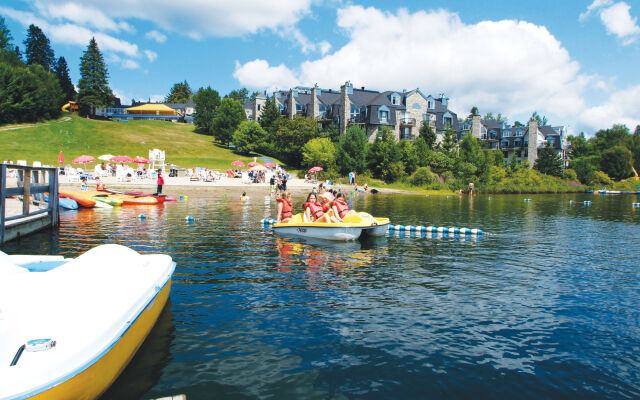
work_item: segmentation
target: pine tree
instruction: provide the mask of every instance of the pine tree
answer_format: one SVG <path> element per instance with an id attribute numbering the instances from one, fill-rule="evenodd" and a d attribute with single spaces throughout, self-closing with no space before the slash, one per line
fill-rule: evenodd
<path id="1" fill-rule="evenodd" d="M 166 98 L 166 103 L 188 103 L 191 98 L 193 94 L 187 81 L 186 81 L 174 84 L 170 91 L 170 92 Z"/>
<path id="2" fill-rule="evenodd" d="M 12 42 L 13 38 L 9 30 L 6 25 L 4 17 L 0 17 L 0 51 L 12 51 L 13 47 Z"/>
<path id="3" fill-rule="evenodd" d="M 423 138 L 429 149 L 433 150 L 436 144 L 437 137 L 436 134 L 429 124 L 429 121 L 423 121 L 421 126 L 419 130 L 419 137 Z"/>
<path id="4" fill-rule="evenodd" d="M 259 121 L 262 128 L 268 132 L 273 133 L 275 129 L 276 125 L 276 121 L 280 118 L 280 113 L 278 108 L 275 102 L 271 97 L 267 97 L 267 98 L 263 107 L 261 116 Z"/>
<path id="5" fill-rule="evenodd" d="M 563 162 L 552 147 L 547 144 L 546 146 L 539 150 L 538 157 L 534 164 L 534 168 L 542 173 L 547 175 L 558 176 L 562 176 Z"/>
<path id="6" fill-rule="evenodd" d="M 51 71 L 53 68 L 55 60 L 53 51 L 51 48 L 49 40 L 44 34 L 40 28 L 32 24 L 28 28 L 26 39 L 24 41 L 27 65 L 40 64 L 47 71 Z"/>
<path id="7" fill-rule="evenodd" d="M 81 115 L 93 114 L 96 107 L 104 107 L 111 104 L 114 97 L 108 83 L 108 72 L 102 55 L 99 49 L 95 38 L 92 38 L 86 50 L 81 58 L 80 69 L 81 78 L 78 85 L 79 90 L 78 97 L 78 104 Z"/>
<path id="8" fill-rule="evenodd" d="M 64 57 L 60 57 L 57 61 L 54 70 L 55 74 L 58 79 L 61 88 L 63 92 L 65 102 L 67 101 L 74 100 L 76 96 L 76 91 L 74 86 L 69 76 L 69 70 L 66 61 Z"/>

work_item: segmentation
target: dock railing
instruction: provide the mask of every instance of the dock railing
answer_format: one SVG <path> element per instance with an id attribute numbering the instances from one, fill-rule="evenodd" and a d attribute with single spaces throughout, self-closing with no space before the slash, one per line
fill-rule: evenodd
<path id="1" fill-rule="evenodd" d="M 58 168 L 54 167 L 37 167 L 8 164 L 0 164 L 0 243 L 4 243 L 5 239 L 5 229 L 6 223 L 12 221 L 45 213 L 49 215 L 51 222 L 51 226 L 55 227 L 59 225 L 58 182 Z M 22 213 L 18 215 L 6 216 L 7 209 L 6 199 L 13 196 L 22 196 Z M 44 194 L 48 192 L 48 205 L 45 209 L 39 207 L 32 212 L 31 208 L 32 203 L 39 204 L 44 203 Z M 14 173 L 17 180 L 15 187 L 7 187 L 9 176 L 9 172 Z"/>

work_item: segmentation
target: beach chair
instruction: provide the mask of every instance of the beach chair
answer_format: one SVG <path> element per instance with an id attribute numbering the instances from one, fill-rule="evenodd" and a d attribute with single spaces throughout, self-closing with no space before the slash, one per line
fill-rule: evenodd
<path id="1" fill-rule="evenodd" d="M 80 181 L 80 175 L 75 168 L 69 166 L 65 168 L 65 174 L 68 183 L 79 183 Z"/>

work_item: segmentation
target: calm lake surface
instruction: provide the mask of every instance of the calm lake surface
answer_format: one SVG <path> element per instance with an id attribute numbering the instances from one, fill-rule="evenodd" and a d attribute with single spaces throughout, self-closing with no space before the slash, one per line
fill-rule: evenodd
<path id="1" fill-rule="evenodd" d="M 393 224 L 451 226 L 484 229 L 483 237 L 404 235 L 346 243 L 313 242 L 278 237 L 259 223 L 262 218 L 275 218 L 275 203 L 256 190 L 245 204 L 240 202 L 238 191 L 187 191 L 188 199 L 158 207 L 144 206 L 62 212 L 60 231 L 40 233 L 2 247 L 8 253 L 62 254 L 71 258 L 101 243 L 121 243 L 142 252 L 169 253 L 177 264 L 170 301 L 147 341 L 104 399 L 154 398 L 185 393 L 189 399 L 258 398 L 344 399 L 413 398 L 639 398 L 640 392 L 640 209 L 631 208 L 637 196 L 549 195 L 518 195 L 468 196 L 358 195 L 352 200 L 356 209 L 391 218 Z M 302 201 L 302 195 L 293 197 L 297 208 Z M 187 214 L 195 217 L 193 224 L 185 221 Z M 593 200 L 591 207 L 583 205 L 583 200 Z"/>

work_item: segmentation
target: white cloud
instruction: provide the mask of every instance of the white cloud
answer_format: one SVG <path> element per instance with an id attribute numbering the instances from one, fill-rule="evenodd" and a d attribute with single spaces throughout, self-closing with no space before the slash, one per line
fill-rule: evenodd
<path id="1" fill-rule="evenodd" d="M 624 2 L 619 2 L 615 3 L 611 0 L 596 0 L 589 6 L 586 11 L 580 14 L 579 21 L 584 22 L 592 12 L 598 13 L 601 21 L 605 27 L 608 34 L 617 36 L 621 40 L 623 45 L 627 45 L 633 43 L 640 34 L 640 28 L 637 23 L 637 17 L 633 17 L 630 13 L 631 6 Z"/>
<path id="2" fill-rule="evenodd" d="M 277 30 L 282 27 L 293 26 L 305 15 L 309 13 L 312 0 L 269 1 L 259 0 L 212 1 L 198 0 L 184 0 L 177 2 L 173 0 L 156 0 L 151 3 L 145 0 L 110 0 L 107 5 L 103 0 L 69 0 L 65 5 L 72 4 L 78 7 L 99 9 L 107 18 L 114 20 L 121 19 L 138 19 L 152 22 L 165 31 L 178 33 L 196 39 L 212 36 L 225 37 L 252 34 L 264 29 Z M 59 7 L 59 0 L 36 0 L 39 8 Z"/>
<path id="3" fill-rule="evenodd" d="M 254 60 L 241 65 L 237 61 L 233 76 L 244 85 L 253 88 L 262 88 L 271 91 L 278 89 L 286 89 L 298 85 L 299 82 L 292 72 L 287 67 L 282 64 L 278 66 L 270 66 L 265 60 Z"/>
<path id="4" fill-rule="evenodd" d="M 622 1 L 602 10 L 600 17 L 608 33 L 616 35 L 618 38 L 625 39 L 623 44 L 628 44 L 634 41 L 636 35 L 640 32 L 640 28 L 637 24 L 637 17 L 632 17 L 629 12 L 631 7 Z"/>
<path id="5" fill-rule="evenodd" d="M 325 41 L 321 41 L 318 45 L 321 53 L 323 56 L 328 53 L 331 48 L 331 44 L 329 42 Z"/>
<path id="6" fill-rule="evenodd" d="M 156 30 L 153 30 L 146 33 L 145 36 L 148 39 L 154 40 L 159 43 L 163 43 L 167 40 L 167 36 L 164 34 Z"/>
<path id="7" fill-rule="evenodd" d="M 640 110 L 640 84 L 626 89 L 617 91 L 611 94 L 609 98 L 602 104 L 588 108 L 581 113 L 580 120 L 584 125 L 594 130 L 610 127 L 614 124 L 624 124 L 632 130 L 638 125 L 640 125 L 640 116 L 637 111 Z"/>
<path id="8" fill-rule="evenodd" d="M 150 101 L 155 103 L 164 102 L 165 96 L 165 95 L 156 94 L 149 96 Z"/>
<path id="9" fill-rule="evenodd" d="M 124 59 L 122 62 L 122 66 L 126 69 L 137 69 L 141 66 L 140 65 L 137 61 L 129 59 Z"/>
<path id="10" fill-rule="evenodd" d="M 512 117 L 525 118 L 535 110 L 549 116 L 552 121 L 579 113 L 584 107 L 582 92 L 592 79 L 579 73 L 579 65 L 545 27 L 515 20 L 485 21 L 470 25 L 464 24 L 456 14 L 442 10 L 410 12 L 402 9 L 394 13 L 386 13 L 376 9 L 353 6 L 339 10 L 337 23 L 348 35 L 348 42 L 341 48 L 316 60 L 304 62 L 294 70 L 284 65 L 272 66 L 265 60 L 256 60 L 236 65 L 234 76 L 242 85 L 257 89 L 286 88 L 299 84 L 310 86 L 317 82 L 321 87 L 336 88 L 349 79 L 358 86 L 397 90 L 421 87 L 425 92 L 436 94 L 443 91 L 452 99 L 454 109 L 464 115 L 475 105 L 486 111 L 500 112 Z"/>
<path id="11" fill-rule="evenodd" d="M 583 22 L 589 17 L 591 13 L 600 9 L 603 7 L 609 6 L 613 4 L 613 0 L 594 0 L 593 3 L 588 6 L 587 10 L 579 15 L 579 22 Z"/>
<path id="12" fill-rule="evenodd" d="M 144 50 L 144 53 L 150 62 L 152 62 L 156 60 L 158 56 L 156 52 L 149 50 Z"/>
<path id="13" fill-rule="evenodd" d="M 129 32 L 133 32 L 133 28 L 125 22 L 116 22 L 112 19 L 108 17 L 98 8 L 87 6 L 83 4 L 70 2 L 64 3 L 48 3 L 40 1 L 36 1 L 35 6 L 42 15 L 50 19 L 68 20 L 75 24 L 92 27 L 98 30 L 104 30 L 118 32 L 122 30 Z"/>

